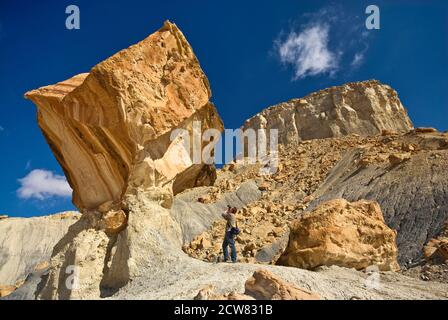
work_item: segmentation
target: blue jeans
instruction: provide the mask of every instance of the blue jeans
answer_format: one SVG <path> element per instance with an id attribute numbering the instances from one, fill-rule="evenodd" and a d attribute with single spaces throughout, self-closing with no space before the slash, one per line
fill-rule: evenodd
<path id="1" fill-rule="evenodd" d="M 237 256 L 234 237 L 230 232 L 226 232 L 222 246 L 224 257 L 224 261 L 226 261 L 229 259 L 228 246 L 230 246 L 231 252 L 231 258 L 232 262 L 236 262 L 237 260 Z"/>

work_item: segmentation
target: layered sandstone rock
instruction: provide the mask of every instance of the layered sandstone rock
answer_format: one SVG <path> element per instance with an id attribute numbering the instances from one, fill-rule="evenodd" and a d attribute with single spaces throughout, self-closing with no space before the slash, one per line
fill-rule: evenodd
<path id="1" fill-rule="evenodd" d="M 173 202 L 173 195 L 191 187 L 212 184 L 216 176 L 214 167 L 195 157 L 210 141 L 203 141 L 201 134 L 207 129 L 223 130 L 223 124 L 215 108 L 209 101 L 211 93 L 208 81 L 184 35 L 173 23 L 166 22 L 162 28 L 144 40 L 116 54 L 95 66 L 88 74 L 81 74 L 63 82 L 25 93 L 38 106 L 38 121 L 47 141 L 60 164 L 73 190 L 73 201 L 83 214 L 82 219 L 70 228 L 65 237 L 55 246 L 49 272 L 42 279 L 37 296 L 41 299 L 82 299 L 109 296 L 139 274 L 140 265 L 168 267 L 168 258 L 163 258 L 164 253 L 181 247 L 181 226 L 173 220 L 169 210 Z M 178 135 L 180 129 L 188 135 Z"/>
<path id="2" fill-rule="evenodd" d="M 396 231 L 391 229 L 385 224 L 381 210 L 377 202 L 367 201 L 360 201 L 351 203 L 343 199 L 336 199 L 323 204 L 312 211 L 303 215 L 292 224 L 288 246 L 278 261 L 278 264 L 309 269 L 324 266 L 336 265 L 360 270 L 375 265 L 381 270 L 400 270 L 397 261 Z"/>
<path id="3" fill-rule="evenodd" d="M 190 151 L 186 149 L 181 137 L 171 142 L 170 135 L 175 129 L 183 128 L 192 133 L 195 120 L 199 121 L 199 129 L 215 128 L 222 131 L 223 126 L 214 106 L 209 101 L 211 94 L 209 84 L 190 46 L 181 32 L 174 24 L 167 22 L 161 29 L 144 40 L 116 54 L 95 66 L 89 73 L 81 74 L 63 82 L 28 92 L 25 96 L 38 106 L 38 122 L 57 159 L 62 166 L 73 191 L 73 202 L 82 211 L 95 209 L 106 203 L 112 204 L 122 201 L 124 194 L 166 188 L 165 197 L 169 198 L 174 184 L 178 193 L 186 187 L 194 186 L 204 171 L 213 177 L 214 171 L 201 163 L 193 163 Z M 202 177 L 199 182 L 214 182 Z M 159 197 L 163 198 L 163 190 L 158 191 Z"/>
<path id="4" fill-rule="evenodd" d="M 337 137 L 351 134 L 372 135 L 380 133 L 384 130 L 395 132 L 407 132 L 413 128 L 412 123 L 408 117 L 407 112 L 400 101 L 396 92 L 390 87 L 373 80 L 361 82 L 349 83 L 342 86 L 334 87 L 319 91 L 300 99 L 294 99 L 268 108 L 245 122 L 243 129 L 251 128 L 256 129 L 264 128 L 271 129 L 278 129 L 279 143 L 286 144 L 304 140 Z"/>

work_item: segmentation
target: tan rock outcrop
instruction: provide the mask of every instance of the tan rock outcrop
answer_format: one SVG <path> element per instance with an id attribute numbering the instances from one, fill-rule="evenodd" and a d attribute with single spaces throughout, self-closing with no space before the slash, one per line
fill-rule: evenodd
<path id="1" fill-rule="evenodd" d="M 285 281 L 271 272 L 265 269 L 260 269 L 255 271 L 251 277 L 245 282 L 245 293 L 240 293 L 233 291 L 226 294 L 216 294 L 216 288 L 212 285 L 208 285 L 202 288 L 194 298 L 194 300 L 320 300 L 320 298 L 317 294 L 303 290 Z"/>
<path id="2" fill-rule="evenodd" d="M 8 296 L 10 294 L 16 290 L 17 288 L 16 286 L 8 285 L 0 285 L 0 298 Z"/>
<path id="3" fill-rule="evenodd" d="M 194 120 L 199 120 L 201 130 L 209 128 L 223 129 L 223 125 L 214 107 L 209 101 L 211 94 L 209 84 L 190 46 L 181 32 L 173 23 L 166 22 L 162 28 L 144 40 L 116 54 L 95 66 L 89 73 L 81 74 L 63 82 L 28 92 L 24 95 L 38 106 L 38 122 L 52 150 L 62 167 L 73 190 L 73 202 L 82 211 L 95 209 L 107 202 L 121 200 L 125 193 L 135 193 L 137 189 L 149 190 L 160 188 L 167 189 L 167 198 L 176 184 L 176 192 L 195 185 L 199 176 L 208 171 L 213 175 L 214 171 L 204 164 L 196 164 L 194 171 L 188 171 L 193 165 L 190 150 L 186 150 L 182 138 L 170 141 L 170 134 L 176 129 L 183 128 L 192 133 Z M 209 183 L 214 181 L 202 178 L 199 182 Z M 180 185 L 176 180 L 183 181 Z"/>
<path id="4" fill-rule="evenodd" d="M 139 43 L 119 52 L 95 66 L 89 73 L 81 74 L 63 82 L 31 91 L 25 94 L 38 106 L 38 122 L 46 139 L 62 168 L 73 191 L 73 202 L 83 214 L 82 218 L 54 248 L 49 274 L 43 277 L 37 297 L 41 299 L 92 299 L 111 295 L 139 273 L 140 267 L 166 263 L 162 253 L 172 251 L 174 246 L 181 247 L 180 227 L 172 218 L 168 209 L 172 207 L 173 195 L 191 187 L 213 184 L 216 174 L 214 166 L 194 158 L 194 152 L 201 152 L 210 141 L 203 141 L 201 134 L 207 129 L 223 130 L 223 124 L 215 108 L 210 102 L 211 93 L 208 81 L 185 37 L 175 25 L 167 21 L 162 28 Z M 179 130 L 188 133 L 189 137 L 178 135 Z"/>
<path id="5" fill-rule="evenodd" d="M 278 129 L 279 143 L 286 144 L 304 140 L 337 137 L 351 134 L 374 135 L 386 132 L 408 132 L 413 126 L 395 90 L 375 80 L 351 83 L 340 86 L 330 88 L 313 93 L 301 99 L 295 99 L 267 108 L 244 123 L 243 129 L 251 128 L 256 129 L 263 128 Z"/>
<path id="6" fill-rule="evenodd" d="M 293 285 L 288 283 L 266 270 L 260 269 L 255 272 L 245 283 L 245 295 L 251 296 L 258 300 L 318 300 L 320 299 L 319 295 L 298 288 Z"/>
<path id="7" fill-rule="evenodd" d="M 255 300 L 253 297 L 235 292 L 234 291 L 227 294 L 216 294 L 215 292 L 216 288 L 212 285 L 208 285 L 201 289 L 198 293 L 194 298 L 194 300 Z"/>
<path id="8" fill-rule="evenodd" d="M 335 199 L 322 204 L 310 212 L 305 214 L 292 223 L 289 244 L 277 263 L 282 265 L 293 266 L 308 269 L 312 269 L 321 266 L 327 266 L 336 265 L 360 270 L 375 265 L 382 271 L 391 270 L 395 271 L 399 270 L 397 259 L 396 231 L 391 229 L 385 224 L 381 209 L 376 202 L 362 200 L 351 203 L 343 199 Z"/>

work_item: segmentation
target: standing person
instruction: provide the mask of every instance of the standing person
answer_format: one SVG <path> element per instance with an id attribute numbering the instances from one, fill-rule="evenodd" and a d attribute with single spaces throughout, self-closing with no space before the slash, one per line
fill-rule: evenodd
<path id="1" fill-rule="evenodd" d="M 237 256 L 235 244 L 235 237 L 239 234 L 239 230 L 237 226 L 236 216 L 237 210 L 234 206 L 232 209 L 229 205 L 226 211 L 221 215 L 227 222 L 225 230 L 225 234 L 224 239 L 222 246 L 224 257 L 224 262 L 227 262 L 229 259 L 228 246 L 230 246 L 231 252 L 231 261 L 235 264 L 237 260 Z"/>

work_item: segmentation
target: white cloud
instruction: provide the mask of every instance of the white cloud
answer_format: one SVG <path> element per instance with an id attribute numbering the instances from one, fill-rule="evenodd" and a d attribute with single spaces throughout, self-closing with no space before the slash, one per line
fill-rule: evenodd
<path id="1" fill-rule="evenodd" d="M 4 129 L 1 125 L 0 127 L 0 131 L 4 131 Z"/>
<path id="2" fill-rule="evenodd" d="M 275 54 L 283 65 L 292 67 L 294 74 L 294 80 L 301 79 L 311 76 L 325 75 L 334 76 L 338 73 L 343 77 L 361 66 L 367 59 L 371 32 L 365 29 L 364 16 L 355 15 L 345 9 L 344 5 L 332 4 L 314 12 L 305 13 L 290 23 L 290 32 L 282 31 L 274 43 Z"/>
<path id="3" fill-rule="evenodd" d="M 72 190 L 67 182 L 66 178 L 63 176 L 55 174 L 53 172 L 41 169 L 35 169 L 22 179 L 18 179 L 21 186 L 17 191 L 18 198 L 29 199 L 34 198 L 40 200 L 44 200 L 54 196 L 63 197 L 70 197 L 72 193 Z"/>
<path id="4" fill-rule="evenodd" d="M 363 63 L 364 59 L 364 52 L 357 52 L 354 56 L 354 57 L 351 64 L 352 67 L 357 67 L 361 65 Z"/>
<path id="5" fill-rule="evenodd" d="M 329 26 L 325 24 L 316 24 L 305 28 L 302 32 L 298 33 L 293 31 L 289 34 L 285 41 L 281 42 L 277 42 L 277 48 L 281 63 L 293 65 L 295 72 L 295 79 L 303 78 L 307 76 L 315 76 L 320 74 L 331 73 L 335 72 L 338 67 L 338 55 L 330 50 L 328 46 L 329 38 Z"/>

